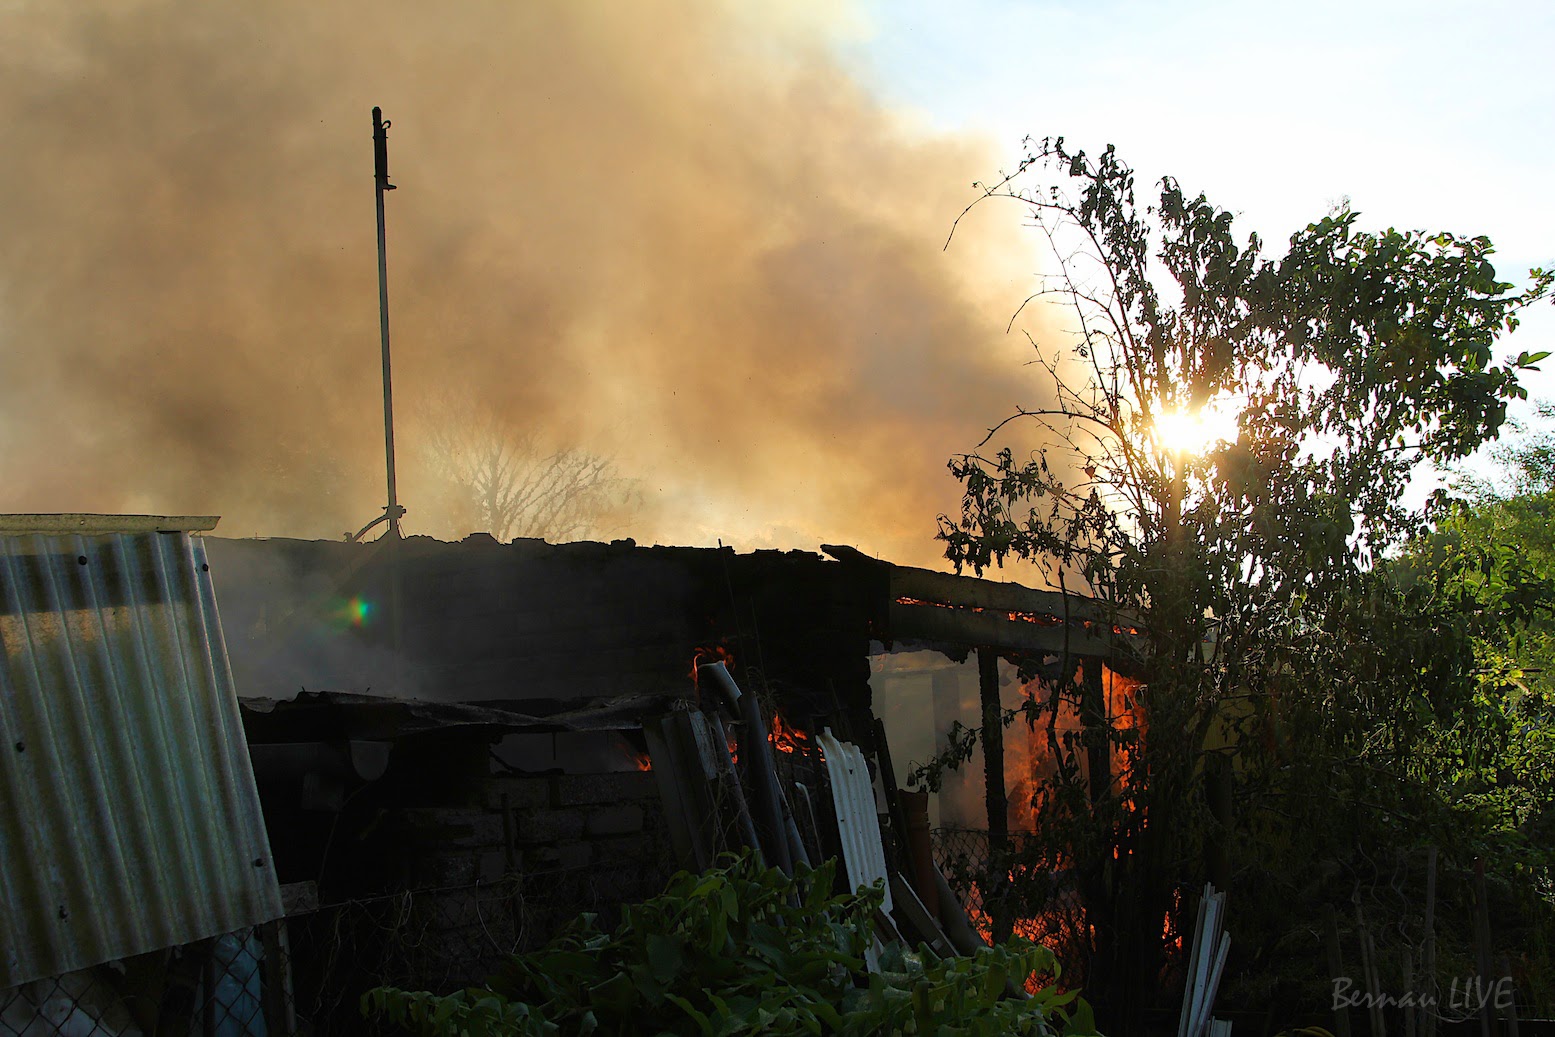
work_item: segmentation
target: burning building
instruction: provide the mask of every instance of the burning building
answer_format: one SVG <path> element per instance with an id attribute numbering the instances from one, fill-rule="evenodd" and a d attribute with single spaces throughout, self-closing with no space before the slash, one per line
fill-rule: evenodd
<path id="1" fill-rule="evenodd" d="M 302 689 L 444 704 L 478 704 L 553 728 L 507 735 L 494 750 L 505 766 L 579 773 L 634 769 L 643 747 L 636 722 L 689 693 L 695 659 L 729 659 L 736 674 L 757 677 L 788 727 L 815 731 L 817 718 L 834 718 L 872 748 L 877 716 L 903 769 L 939 753 L 954 723 L 977 728 L 986 695 L 974 656 L 998 660 L 995 693 L 1006 710 L 1035 695 L 1042 670 L 1110 656 L 1129 636 L 1098 609 L 1072 596 L 890 564 L 839 546 L 815 553 L 637 546 L 630 541 L 552 545 L 532 540 L 503 545 L 479 534 L 455 545 L 420 537 L 368 545 L 315 541 L 209 540 L 236 682 L 249 699 L 285 702 Z M 937 827 L 989 828 L 986 785 L 979 759 L 950 777 L 929 808 Z M 1042 758 L 1016 726 L 1005 762 L 1006 827 L 1022 828 L 1030 801 L 1022 796 Z M 1110 692 L 1113 715 L 1128 715 L 1120 692 Z"/>
<path id="2" fill-rule="evenodd" d="M 199 538 L 199 565 L 220 607 L 215 639 L 225 650 L 285 921 L 288 987 L 265 1018 L 346 1018 L 342 992 L 386 982 L 451 986 L 478 980 L 503 953 L 538 942 L 579 909 L 602 910 L 652 893 L 675 866 L 703 866 L 718 849 L 752 844 L 772 863 L 841 855 L 851 880 L 886 879 L 901 931 L 953 944 L 977 939 L 931 857 L 925 803 L 897 789 L 912 761 L 950 721 L 974 722 L 973 707 L 1021 695 L 1042 669 L 1078 663 L 1089 675 L 1131 635 L 1083 602 L 1026 588 L 893 565 L 838 546 L 820 553 L 645 547 L 626 541 L 558 545 L 475 536 L 454 544 L 418 537 L 369 543 Z M 1019 775 L 1037 756 L 1012 740 L 1001 772 L 984 765 L 983 805 L 1017 804 L 977 815 L 973 773 L 939 792 L 935 825 L 1019 829 Z M 94 548 L 96 534 L 55 532 L 59 557 L 113 557 Z M 177 951 L 209 962 L 214 949 Z"/>

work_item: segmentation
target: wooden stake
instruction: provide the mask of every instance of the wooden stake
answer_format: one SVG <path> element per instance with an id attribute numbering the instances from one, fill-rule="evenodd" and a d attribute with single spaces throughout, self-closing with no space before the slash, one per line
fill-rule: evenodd
<path id="1" fill-rule="evenodd" d="M 1512 990 L 1512 999 L 1505 1009 L 1506 1032 L 1508 1037 L 1518 1037 L 1518 1022 L 1516 1006 L 1515 986 Z M 1502 973 L 1511 986 L 1511 965 L 1508 957 L 1504 954 L 1501 959 Z"/>
<path id="2" fill-rule="evenodd" d="M 1484 986 L 1490 982 L 1491 957 L 1491 939 L 1483 858 L 1475 858 L 1473 879 L 1474 907 L 1473 927 L 1477 969 L 1479 974 L 1480 998 L 1481 1002 L 1479 1009 L 1481 1037 L 1492 1037 L 1492 1013 L 1491 1000 Z"/>
<path id="3" fill-rule="evenodd" d="M 1336 981 L 1345 975 L 1342 962 L 1336 912 L 1331 904 L 1324 904 L 1325 937 L 1328 965 L 1332 979 Z M 1335 1037 L 1351 1037 L 1350 1021 L 1347 1007 L 1334 1007 Z"/>
<path id="4" fill-rule="evenodd" d="M 989 859 L 998 866 L 988 869 L 985 905 L 991 918 L 993 939 L 996 944 L 1009 939 L 1013 928 L 1013 919 L 1008 898 L 1008 875 L 1000 872 L 1008 867 L 1008 811 L 1004 772 L 1003 717 L 998 674 L 998 651 L 985 646 L 978 649 L 979 685 L 982 713 L 982 740 L 984 753 L 985 801 L 989 838 Z"/>
<path id="5" fill-rule="evenodd" d="M 1386 1037 L 1386 1026 L 1381 1007 L 1380 975 L 1377 968 L 1375 945 L 1364 920 L 1358 891 L 1354 900 L 1359 943 L 1361 951 L 1363 974 L 1368 995 L 1368 1010 L 1372 1037 Z"/>
<path id="6" fill-rule="evenodd" d="M 1436 903 L 1437 870 L 1439 853 L 1437 847 L 1433 846 L 1428 849 L 1424 927 L 1424 941 L 1422 963 L 1422 993 L 1432 998 L 1433 1004 L 1422 1012 L 1422 1037 L 1435 1037 L 1439 1015 L 1434 1005 L 1438 992 L 1436 969 L 1436 947 L 1434 927 Z"/>

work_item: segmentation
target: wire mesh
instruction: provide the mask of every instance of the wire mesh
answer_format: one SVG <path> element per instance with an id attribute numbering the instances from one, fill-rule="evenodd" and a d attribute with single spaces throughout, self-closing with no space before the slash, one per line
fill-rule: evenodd
<path id="1" fill-rule="evenodd" d="M 137 1037 L 166 1034 L 207 1037 L 384 1033 L 359 1013 L 361 994 L 382 985 L 444 993 L 480 983 L 510 955 L 540 946 L 582 911 L 596 913 L 600 927 L 613 927 L 623 904 L 639 901 L 661 890 L 669 875 L 668 863 L 656 856 L 626 856 L 583 866 L 511 875 L 497 882 L 414 890 L 329 905 L 265 925 L 0 991 L 0 1037 Z"/>
<path id="2" fill-rule="evenodd" d="M 992 936 L 999 920 L 1006 923 L 1010 932 L 1054 949 L 1067 972 L 1078 979 L 1082 976 L 1092 949 L 1092 934 L 1067 872 L 1043 867 L 1038 856 L 1028 852 L 1036 833 L 1021 831 L 1009 832 L 1009 858 L 999 867 L 994 862 L 987 830 L 942 828 L 931 831 L 931 845 L 935 859 L 951 887 L 961 899 L 974 926 L 986 939 Z"/>

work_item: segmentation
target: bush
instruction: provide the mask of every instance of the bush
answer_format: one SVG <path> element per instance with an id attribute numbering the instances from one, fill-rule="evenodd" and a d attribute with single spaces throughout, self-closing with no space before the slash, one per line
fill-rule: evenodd
<path id="1" fill-rule="evenodd" d="M 748 854 L 700 876 L 679 872 L 663 895 L 623 910 L 622 922 L 612 935 L 598 931 L 593 915 L 582 915 L 544 949 L 515 957 L 483 986 L 444 996 L 382 987 L 363 995 L 363 1013 L 418 1032 L 443 1037 L 699 1034 L 704 1036 L 932 1034 L 941 1037 L 1093 1034 L 1094 1022 L 1089 1005 L 1050 983 L 1029 998 L 1011 995 L 1035 976 L 1057 978 L 1060 967 L 1049 950 L 1018 938 L 970 957 L 939 959 L 926 946 L 911 954 L 892 946 L 879 953 L 879 971 L 865 967 L 873 940 L 872 917 L 883 899 L 879 888 L 834 896 L 835 861 L 789 878 L 776 869 L 761 869 Z"/>

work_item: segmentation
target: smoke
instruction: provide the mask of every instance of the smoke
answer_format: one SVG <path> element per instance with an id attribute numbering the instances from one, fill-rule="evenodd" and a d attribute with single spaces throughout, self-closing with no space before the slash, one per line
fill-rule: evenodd
<path id="1" fill-rule="evenodd" d="M 554 444 L 602 453 L 639 481 L 648 505 L 628 532 L 641 541 L 813 547 L 821 540 L 850 542 L 900 562 L 935 563 L 934 517 L 960 500 L 943 463 L 1036 390 L 1021 374 L 1022 345 L 1002 327 L 1033 267 L 1014 209 L 990 210 L 945 254 L 940 246 L 974 179 L 991 175 L 1001 158 L 986 142 L 931 134 L 880 105 L 830 54 L 833 28 L 817 15 L 771 20 L 717 3 L 411 2 L 212 4 L 192 0 L 86 5 L 37 1 L 0 8 L 0 126 L 0 510 L 221 513 L 223 534 L 337 537 L 380 513 L 384 496 L 369 108 L 380 104 L 391 121 L 388 238 L 397 409 L 450 389 L 519 420 Z M 430 477 L 409 464 L 400 481 L 408 532 L 437 510 Z"/>

